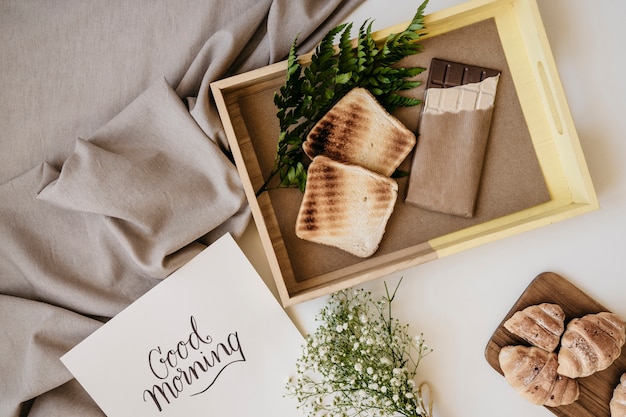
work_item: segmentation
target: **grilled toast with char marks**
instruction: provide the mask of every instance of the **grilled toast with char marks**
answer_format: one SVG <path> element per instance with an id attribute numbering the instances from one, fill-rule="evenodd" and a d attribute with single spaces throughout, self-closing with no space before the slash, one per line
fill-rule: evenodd
<path id="1" fill-rule="evenodd" d="M 299 238 L 313 242 L 339 248 L 360 257 L 368 257 L 376 252 L 384 234 L 387 222 L 393 211 L 398 192 L 398 186 L 395 180 L 379 174 L 357 165 L 342 163 L 323 156 L 316 156 L 309 167 L 306 188 L 296 221 L 296 234 Z"/>
<path id="2" fill-rule="evenodd" d="M 318 155 L 324 155 L 335 160 L 359 165 L 385 176 L 391 176 L 412 150 L 416 143 L 416 135 L 398 120 L 387 112 L 371 93 L 365 88 L 357 87 L 351 90 L 334 105 L 313 127 L 302 146 L 305 153 L 312 159 Z"/>

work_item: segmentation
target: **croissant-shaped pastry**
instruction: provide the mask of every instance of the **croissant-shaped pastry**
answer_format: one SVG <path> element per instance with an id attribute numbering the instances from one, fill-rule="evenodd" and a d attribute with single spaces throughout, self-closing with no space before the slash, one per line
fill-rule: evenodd
<path id="1" fill-rule="evenodd" d="M 611 399 L 609 404 L 610 408 L 610 417 L 626 417 L 626 373 L 623 373 L 620 379 L 620 382 L 615 388 Z"/>
<path id="2" fill-rule="evenodd" d="M 522 397 L 535 404 L 540 405 L 556 406 L 570 404 L 577 400 L 579 395 L 579 386 L 576 380 L 558 375 L 557 370 L 558 365 L 557 354 L 537 347 L 530 347 L 519 345 L 503 347 L 499 354 L 499 363 L 505 378 L 509 383 Z"/>
<path id="3" fill-rule="evenodd" d="M 559 305 L 550 303 L 541 303 L 543 304 L 532 305 L 520 311 L 515 312 L 508 320 L 504 322 L 503 326 L 512 333 L 518 336 L 532 345 L 539 347 L 550 352 L 554 351 L 559 344 L 561 336 L 564 330 L 565 315 L 563 310 Z"/>
<path id="4" fill-rule="evenodd" d="M 554 407 L 571 404 L 579 398 L 579 389 L 578 380 L 563 376 L 557 373 L 556 381 L 551 393 L 546 401 L 543 405 Z"/>
<path id="5" fill-rule="evenodd" d="M 568 324 L 561 339 L 561 347 L 558 354 L 558 373 L 571 378 L 584 377 L 607 368 L 619 357 L 626 338 L 626 323 L 614 313 L 606 312 L 591 314 L 571 320 Z"/>

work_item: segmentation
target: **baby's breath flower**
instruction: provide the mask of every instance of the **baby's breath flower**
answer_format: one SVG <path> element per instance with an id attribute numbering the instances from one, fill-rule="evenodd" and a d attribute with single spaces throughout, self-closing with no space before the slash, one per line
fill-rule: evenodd
<path id="1" fill-rule="evenodd" d="M 359 415 L 431 417 L 424 409 L 422 397 L 413 380 L 420 360 L 430 352 L 421 335 L 415 337 L 408 334 L 408 326 L 391 317 L 391 305 L 398 288 L 390 295 L 388 291 L 385 297 L 376 301 L 372 299 L 371 294 L 362 289 L 340 291 L 331 295 L 326 306 L 322 308 L 316 319 L 321 322 L 314 334 L 308 336 L 301 356 L 296 363 L 297 377 L 288 382 L 286 395 L 294 396 L 299 402 L 299 408 L 310 417 L 318 416 L 343 417 Z"/>

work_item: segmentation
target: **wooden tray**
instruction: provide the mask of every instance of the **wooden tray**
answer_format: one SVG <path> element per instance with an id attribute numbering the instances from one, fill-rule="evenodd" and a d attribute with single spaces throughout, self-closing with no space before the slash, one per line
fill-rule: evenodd
<path id="1" fill-rule="evenodd" d="M 501 322 L 486 346 L 485 355 L 488 363 L 498 372 L 502 374 L 499 364 L 498 357 L 501 348 L 508 345 L 517 344 L 529 345 L 522 340 L 513 335 L 503 327 L 503 323 L 516 312 L 529 306 L 545 302 L 560 304 L 566 315 L 566 323 L 573 318 L 609 310 L 594 300 L 561 276 L 551 272 L 546 272 L 539 275 L 534 279 Z M 557 407 L 545 407 L 558 416 L 563 417 L 610 417 L 609 403 L 614 389 L 619 382 L 621 374 L 626 372 L 626 348 L 622 348 L 621 356 L 608 368 L 585 378 L 579 378 L 580 396 L 576 402 L 569 405 Z"/>
<path id="2" fill-rule="evenodd" d="M 399 198 L 378 251 L 374 256 L 364 260 L 338 250 L 298 239 L 294 231 L 295 219 L 302 195 L 298 190 L 275 190 L 254 196 L 272 167 L 279 131 L 273 95 L 285 81 L 286 61 L 211 83 L 211 88 L 282 303 L 286 306 L 314 298 L 493 241 L 598 209 L 599 205 L 543 27 L 536 0 L 475 0 L 425 16 L 428 36 L 423 38 L 424 51 L 411 59 L 411 63 L 427 68 L 434 57 L 502 70 L 475 215 L 471 220 L 411 207 Z M 412 130 L 416 130 L 420 108 L 398 110 L 396 116 Z M 379 40 L 405 29 L 407 22 L 375 33 L 374 37 Z M 400 194 L 404 197 L 405 179 L 398 179 Z M 423 95 L 423 86 L 406 94 Z M 311 56 L 302 56 L 305 66 Z"/>

